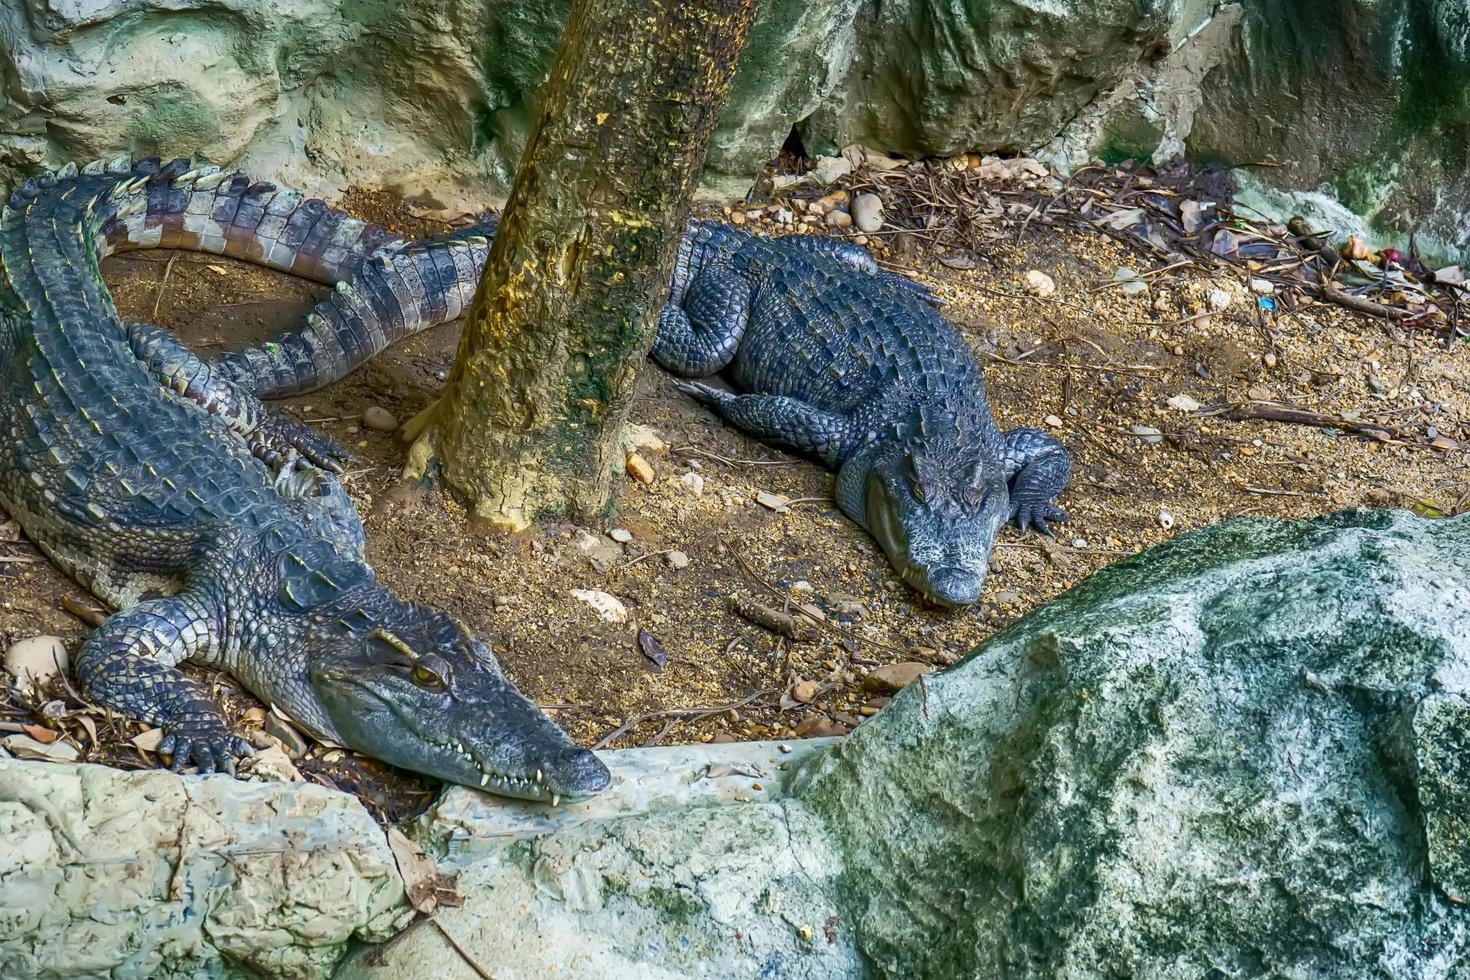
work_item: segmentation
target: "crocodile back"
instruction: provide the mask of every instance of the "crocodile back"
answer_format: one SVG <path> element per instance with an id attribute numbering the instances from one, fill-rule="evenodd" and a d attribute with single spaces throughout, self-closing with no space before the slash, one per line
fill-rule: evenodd
<path id="1" fill-rule="evenodd" d="M 876 276 L 858 274 L 837 258 L 797 249 L 716 224 L 701 223 L 689 231 L 695 247 L 710 251 L 703 261 L 716 261 L 740 274 L 753 288 L 750 317 L 731 367 L 734 383 L 747 392 L 791 396 L 826 412 L 866 416 L 901 439 L 911 437 L 925 427 L 948 426 L 991 444 L 999 438 L 989 411 L 980 368 L 963 339 L 949 322 L 911 291 L 897 288 Z"/>
<path id="2" fill-rule="evenodd" d="M 83 174 L 33 183 L 14 195 L 0 218 L 0 254 L 7 274 L 0 305 L 6 327 L 0 334 L 0 478 L 0 503 L 18 519 L 30 537 L 69 573 L 105 601 L 120 607 L 185 579 L 197 556 L 227 528 L 263 528 L 289 517 L 284 502 L 274 491 L 268 470 L 223 423 L 161 387 L 134 356 L 98 269 L 99 230 L 146 187 L 147 175 Z"/>

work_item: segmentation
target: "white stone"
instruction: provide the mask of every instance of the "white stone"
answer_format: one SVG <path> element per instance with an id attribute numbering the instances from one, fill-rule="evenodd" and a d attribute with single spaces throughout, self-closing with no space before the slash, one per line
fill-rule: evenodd
<path id="1" fill-rule="evenodd" d="M 226 777 L 181 777 L 163 770 L 122 771 L 96 766 L 0 760 L 0 955 L 7 976 L 79 975 L 183 977 L 240 973 L 304 978 L 327 977 L 349 938 L 378 943 L 392 935 L 411 915 L 385 836 L 360 803 L 349 795 L 309 783 L 250 783 Z"/>
<path id="2" fill-rule="evenodd" d="M 1041 270 L 1029 270 L 1025 276 L 1028 292 L 1035 296 L 1043 298 L 1052 296 L 1056 291 L 1056 284 L 1051 276 Z"/>
<path id="3" fill-rule="evenodd" d="M 682 484 L 696 497 L 702 497 L 705 487 L 705 478 L 700 474 L 692 470 L 683 474 L 679 479 Z"/>
<path id="4" fill-rule="evenodd" d="M 68 670 L 69 660 L 67 648 L 59 637 L 43 635 L 19 640 L 10 646 L 4 655 L 4 668 L 15 680 L 17 684 L 38 689 L 43 688 L 54 678 Z"/>
<path id="5" fill-rule="evenodd" d="M 628 612 L 624 604 L 614 596 L 602 590 L 572 589 L 570 595 L 589 606 L 604 621 L 617 624 L 625 623 L 628 618 Z"/>
<path id="6" fill-rule="evenodd" d="M 873 233 L 882 229 L 884 222 L 884 206 L 882 200 L 877 194 L 871 193 L 858 194 L 851 204 L 851 215 L 856 226 L 864 233 Z"/>

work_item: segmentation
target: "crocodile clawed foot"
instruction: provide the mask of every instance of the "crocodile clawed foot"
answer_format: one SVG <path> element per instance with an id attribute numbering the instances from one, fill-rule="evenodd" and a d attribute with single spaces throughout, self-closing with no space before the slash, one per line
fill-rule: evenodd
<path id="1" fill-rule="evenodd" d="M 729 392 L 713 387 L 702 382 L 686 380 L 676 380 L 672 383 L 680 391 L 691 396 L 702 404 L 710 406 L 717 406 L 732 400 L 735 396 Z"/>
<path id="2" fill-rule="evenodd" d="M 1067 522 L 1070 518 L 1064 510 L 1048 501 L 1024 502 L 1018 505 L 1013 516 L 1019 530 L 1024 532 L 1031 528 L 1049 536 L 1054 536 L 1054 531 L 1049 527 L 1049 522 Z"/>
<path id="3" fill-rule="evenodd" d="M 169 768 L 174 772 L 179 772 L 191 764 L 198 767 L 202 774 L 221 772 L 235 776 L 235 757 L 254 755 L 254 748 L 242 738 L 232 735 L 217 718 L 205 718 L 186 722 L 171 726 L 158 748 L 159 753 L 171 757 Z"/>
<path id="4" fill-rule="evenodd" d="M 327 437 L 305 425 L 295 422 L 279 413 L 271 412 L 263 417 L 253 437 L 252 450 L 267 463 L 274 465 L 276 461 L 295 453 L 316 466 L 334 474 L 342 474 L 351 455 Z"/>

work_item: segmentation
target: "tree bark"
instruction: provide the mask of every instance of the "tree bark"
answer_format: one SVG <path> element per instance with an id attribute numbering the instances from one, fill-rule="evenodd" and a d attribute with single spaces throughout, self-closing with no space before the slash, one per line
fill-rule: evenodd
<path id="1" fill-rule="evenodd" d="M 615 478 L 623 469 L 622 430 L 637 378 L 650 349 L 693 191 L 752 16 L 754 0 L 576 0 L 458 349 L 446 390 L 409 459 L 408 474 L 423 475 L 437 462 L 440 477 L 482 517 L 514 529 L 551 515 L 598 516 L 608 508 Z"/>

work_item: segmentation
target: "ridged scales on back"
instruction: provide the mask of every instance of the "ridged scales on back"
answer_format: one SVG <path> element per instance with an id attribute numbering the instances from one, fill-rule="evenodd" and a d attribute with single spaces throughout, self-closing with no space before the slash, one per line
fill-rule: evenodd
<path id="1" fill-rule="evenodd" d="M 741 395 L 693 381 L 680 386 L 747 433 L 813 453 L 838 471 L 837 501 L 845 513 L 875 536 L 906 583 L 946 606 L 968 604 L 978 599 L 997 530 L 1008 518 L 1046 530 L 1048 521 L 1066 518 L 1050 501 L 1065 488 L 1071 462 L 1060 443 L 1034 428 L 1000 433 L 990 413 L 979 366 L 962 338 L 919 292 L 882 277 L 854 272 L 851 261 L 785 240 L 767 240 L 713 223 L 694 223 L 680 247 L 668 303 L 663 310 L 652 355 L 668 370 L 689 378 L 726 371 Z"/>
<path id="2" fill-rule="evenodd" d="M 0 503 L 63 569 L 119 611 L 85 642 L 77 657 L 78 680 L 91 698 L 165 728 L 164 752 L 208 770 L 232 767 L 233 755 L 249 748 L 232 737 L 207 693 L 175 668 L 182 659 L 224 668 L 317 735 L 431 775 L 531 798 L 588 795 L 607 785 L 607 771 L 505 681 L 489 649 L 440 612 L 401 601 L 377 584 L 364 558 L 362 524 L 335 476 L 299 459 L 322 447 L 311 433 L 295 428 L 152 327 L 121 322 L 99 273 L 99 261 L 112 248 L 158 244 L 192 245 L 325 276 L 349 274 L 386 243 L 360 224 L 335 237 L 318 233 L 323 209 L 297 227 L 309 256 L 296 255 L 279 234 L 263 240 L 257 199 L 275 189 L 179 162 L 118 163 L 34 179 L 10 198 L 0 220 L 0 444 Z M 220 207 L 203 227 L 215 237 L 202 244 L 181 220 L 192 200 L 206 197 Z M 218 218 L 231 198 L 243 220 Z M 347 222 L 335 211 L 330 222 L 339 232 Z"/>

